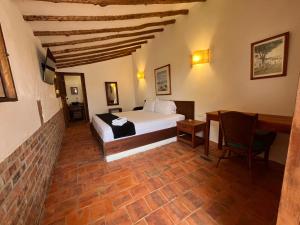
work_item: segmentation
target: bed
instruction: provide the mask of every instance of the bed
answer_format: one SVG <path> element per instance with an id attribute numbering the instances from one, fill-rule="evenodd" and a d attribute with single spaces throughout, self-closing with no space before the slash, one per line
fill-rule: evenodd
<path id="1" fill-rule="evenodd" d="M 111 127 L 95 115 L 92 119 L 91 130 L 94 137 L 99 141 L 100 147 L 107 161 L 111 161 L 144 151 L 174 141 L 176 134 L 176 122 L 185 119 L 194 119 L 194 101 L 174 101 L 177 107 L 176 114 L 166 115 L 159 113 L 149 112 L 141 110 L 118 113 L 114 113 L 116 116 L 125 117 L 135 125 L 136 134 L 131 136 L 115 139 L 114 138 Z"/>

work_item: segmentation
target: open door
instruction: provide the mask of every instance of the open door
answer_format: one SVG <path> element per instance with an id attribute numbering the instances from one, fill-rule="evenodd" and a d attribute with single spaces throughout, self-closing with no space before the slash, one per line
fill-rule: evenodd
<path id="1" fill-rule="evenodd" d="M 67 97 L 65 83 L 64 77 L 61 73 L 57 72 L 57 76 L 56 77 L 60 94 L 62 103 L 63 110 L 64 116 L 66 127 L 68 127 L 69 126 L 70 116 L 67 103 Z"/>
<path id="2" fill-rule="evenodd" d="M 285 170 L 279 210 L 277 221 L 277 225 L 300 225 L 300 81 L 298 87 L 296 106 L 293 121 L 292 129 L 290 139 L 287 160 Z"/>
<path id="3" fill-rule="evenodd" d="M 84 74 L 82 73 L 59 72 L 57 72 L 57 73 L 57 80 L 59 84 L 59 87 L 61 98 L 66 124 L 66 126 L 70 126 L 70 121 L 73 121 L 73 116 L 79 114 L 77 113 L 82 114 L 82 119 L 87 122 L 89 122 L 89 114 L 87 98 L 85 82 Z M 70 87 L 69 82 L 68 85 L 65 83 L 71 79 L 75 79 L 81 84 L 81 88 L 77 87 Z M 76 88 L 76 92 L 70 94 L 70 88 Z M 74 104 L 74 98 L 72 102 L 72 98 L 76 97 L 75 98 L 77 103 L 81 103 L 76 105 L 76 106 L 71 103 L 73 102 Z M 80 99 L 75 96 L 80 93 L 81 94 L 82 94 Z M 83 104 L 83 109 L 82 107 Z"/>

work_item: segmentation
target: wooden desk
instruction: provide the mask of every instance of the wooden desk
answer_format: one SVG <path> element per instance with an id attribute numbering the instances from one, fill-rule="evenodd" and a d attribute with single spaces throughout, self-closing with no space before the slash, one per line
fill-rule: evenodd
<path id="1" fill-rule="evenodd" d="M 285 133 L 289 134 L 291 130 L 292 122 L 293 117 L 287 116 L 272 115 L 264 114 L 258 114 L 258 118 L 257 129 L 263 130 L 272 131 L 280 133 Z M 206 113 L 207 128 L 205 140 L 205 154 L 208 155 L 209 153 L 209 146 L 210 126 L 210 122 L 213 121 L 219 121 L 218 111 L 212 111 L 214 112 L 210 112 Z M 218 148 L 222 150 L 223 139 L 222 130 L 221 132 L 220 125 L 219 126 Z M 226 112 L 225 110 L 221 110 L 221 112 Z M 249 114 L 255 114 L 253 113 L 246 113 Z"/>

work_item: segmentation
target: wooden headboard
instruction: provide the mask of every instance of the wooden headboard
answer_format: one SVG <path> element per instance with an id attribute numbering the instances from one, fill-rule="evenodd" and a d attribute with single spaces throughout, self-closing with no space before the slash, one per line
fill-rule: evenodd
<path id="1" fill-rule="evenodd" d="M 185 115 L 185 119 L 194 119 L 195 109 L 195 102 L 193 101 L 174 101 L 176 105 L 177 109 L 177 113 L 180 114 Z"/>

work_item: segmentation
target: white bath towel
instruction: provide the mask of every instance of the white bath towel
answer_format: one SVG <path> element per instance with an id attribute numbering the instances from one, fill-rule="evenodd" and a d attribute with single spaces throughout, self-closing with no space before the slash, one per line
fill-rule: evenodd
<path id="1" fill-rule="evenodd" d="M 116 126 L 120 126 L 124 125 L 127 121 L 127 118 L 121 117 L 119 118 L 118 118 L 112 121 L 112 125 Z"/>

